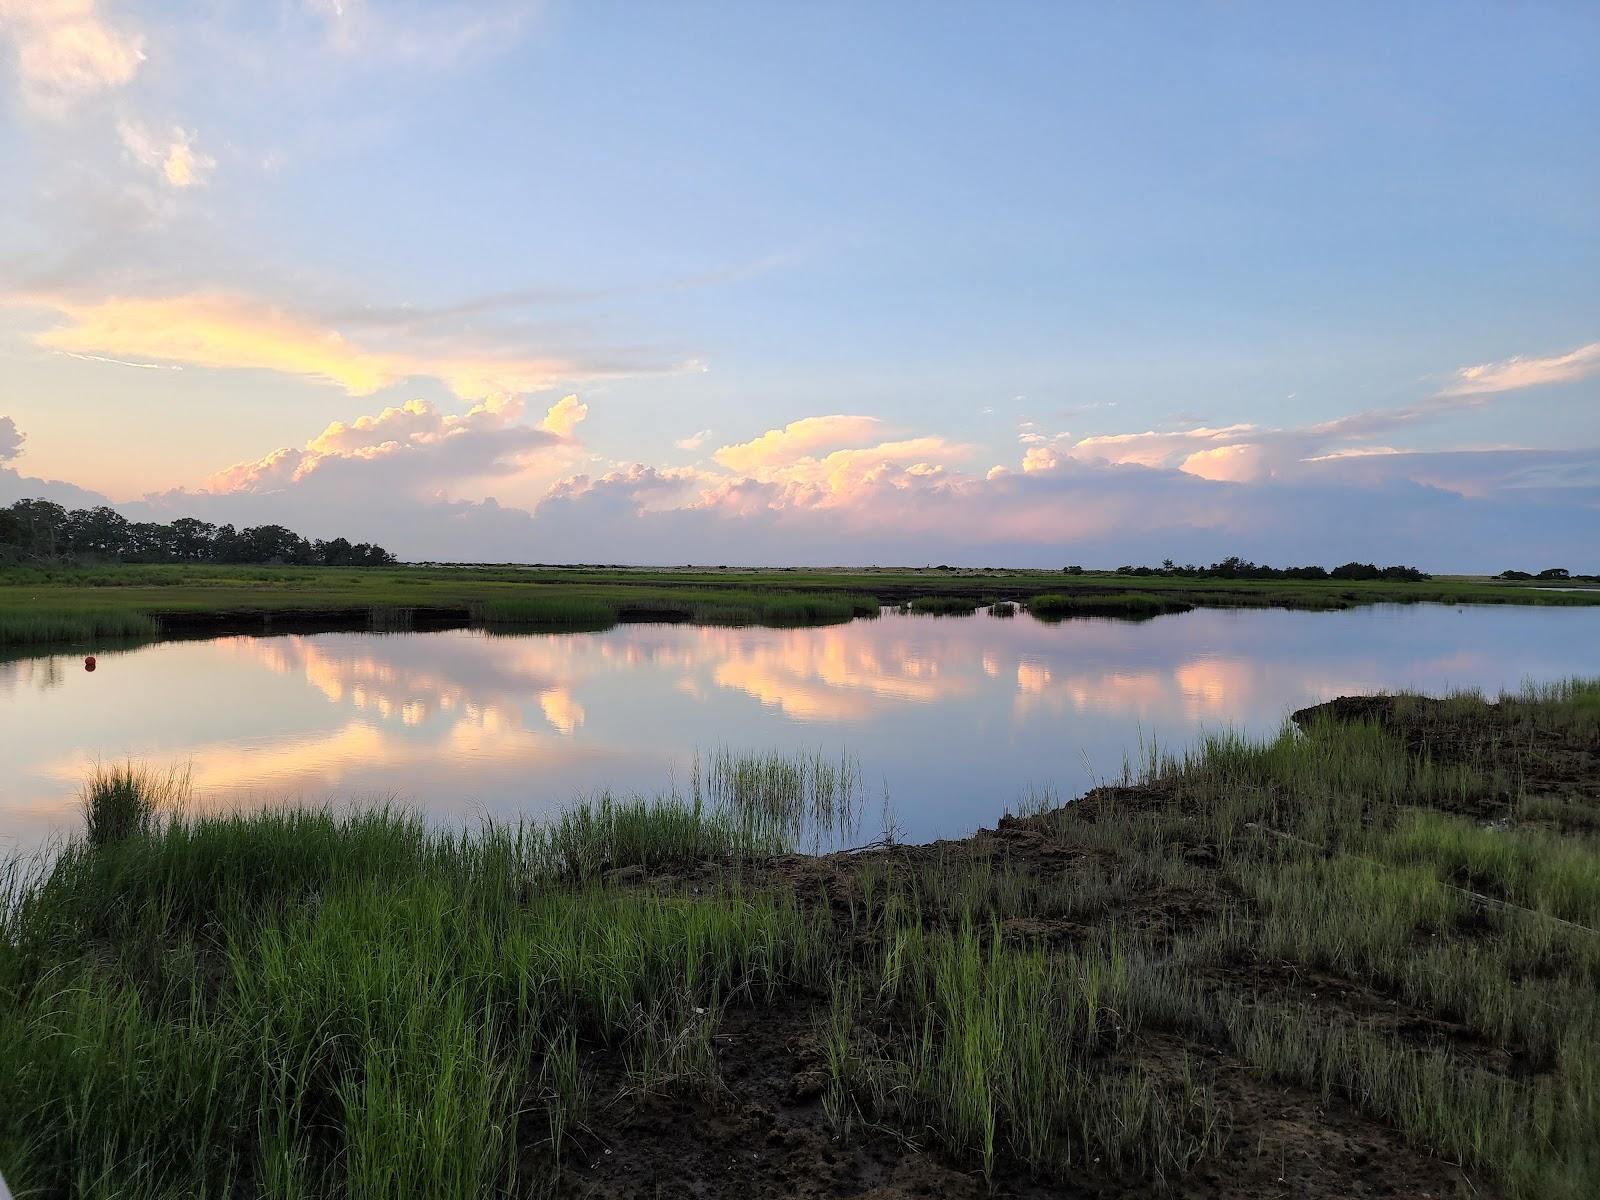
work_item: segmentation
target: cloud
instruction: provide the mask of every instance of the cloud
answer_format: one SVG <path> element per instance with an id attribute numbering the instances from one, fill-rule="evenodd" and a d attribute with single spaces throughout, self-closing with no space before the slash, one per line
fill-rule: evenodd
<path id="1" fill-rule="evenodd" d="M 25 437 L 17 427 L 12 417 L 0 417 L 0 462 L 10 461 L 20 454 Z"/>
<path id="2" fill-rule="evenodd" d="M 588 410 L 587 405 L 580 402 L 576 395 L 567 395 L 550 407 L 540 424 L 540 428 L 563 438 L 570 438 L 576 425 L 587 417 Z"/>
<path id="3" fill-rule="evenodd" d="M 770 429 L 760 436 L 747 442 L 724 446 L 714 452 L 714 460 L 728 469 L 754 475 L 794 463 L 819 449 L 865 443 L 881 435 L 885 423 L 874 417 L 837 414 L 802 418 L 780 428 Z"/>
<path id="4" fill-rule="evenodd" d="M 154 132 L 138 121 L 123 119 L 117 127 L 123 146 L 136 161 L 159 174 L 170 187 L 186 188 L 203 184 L 216 163 L 214 159 L 194 149 L 195 134 L 178 126 L 163 134 Z"/>
<path id="5" fill-rule="evenodd" d="M 1592 342 L 1564 354 L 1546 357 L 1529 357 L 1519 356 L 1459 369 L 1442 394 L 1454 396 L 1489 394 L 1550 384 L 1572 382 L 1586 378 L 1600 371 L 1600 342 Z"/>
<path id="6" fill-rule="evenodd" d="M 711 429 L 704 429 L 683 438 L 678 439 L 673 443 L 677 449 L 688 451 L 697 451 L 703 446 L 712 433 Z"/>
<path id="7" fill-rule="evenodd" d="M 213 475 L 206 486 L 213 493 L 310 493 L 327 500 L 347 501 L 378 488 L 399 496 L 432 496 L 440 486 L 467 479 L 511 475 L 523 470 L 538 452 L 570 443 L 572 429 L 587 410 L 570 395 L 550 407 L 539 427 L 521 423 L 525 404 L 518 398 L 494 397 L 461 414 L 442 413 L 428 401 L 413 400 L 349 422 L 334 421 L 301 448 L 282 448 L 253 461 L 236 464 Z"/>
<path id="8" fill-rule="evenodd" d="M 14 418 L 0 416 L 0 506 L 25 498 L 43 499 L 73 507 L 92 507 L 111 503 L 106 496 L 65 482 L 26 476 L 6 464 L 22 456 L 26 436 L 17 426 Z"/>
<path id="9" fill-rule="evenodd" d="M 310 316 L 235 294 L 199 292 L 164 297 L 118 296 L 89 300 L 51 293 L 24 294 L 9 301 L 14 305 L 55 312 L 64 322 L 35 336 L 37 345 L 64 352 L 151 359 L 203 367 L 265 370 L 330 384 L 358 397 L 415 377 L 437 379 L 462 399 L 540 390 L 561 382 L 667 369 L 664 365 L 622 359 L 581 361 L 571 357 L 475 344 L 463 336 L 434 340 L 412 335 L 402 345 L 362 344 Z"/>
<path id="10" fill-rule="evenodd" d="M 469 54 L 482 50 L 500 50 L 515 42 L 537 6 L 527 0 L 477 0 L 455 3 L 439 0 L 409 6 L 391 5 L 381 7 L 364 0 L 305 0 L 305 6 L 324 20 L 329 46 L 348 57 L 374 61 L 388 61 L 447 69 Z"/>
<path id="11" fill-rule="evenodd" d="M 1216 481 L 1250 482 L 1284 477 L 1298 471 L 1304 462 L 1334 454 L 1357 452 L 1370 447 L 1370 438 L 1485 404 L 1485 396 L 1440 396 L 1406 406 L 1388 409 L 1366 410 L 1312 425 L 1295 427 L 1269 427 L 1247 423 L 1094 436 L 1071 442 L 1062 437 L 1044 440 L 1049 453 L 1035 455 L 1037 462 L 1047 463 L 1070 457 L 1080 461 L 1174 469 Z"/>
<path id="12" fill-rule="evenodd" d="M 0 30 L 12 44 L 18 82 L 24 101 L 35 110 L 57 115 L 85 96 L 124 85 L 131 80 L 145 57 L 141 35 L 120 30 L 102 18 L 97 0 L 0 0 Z"/>

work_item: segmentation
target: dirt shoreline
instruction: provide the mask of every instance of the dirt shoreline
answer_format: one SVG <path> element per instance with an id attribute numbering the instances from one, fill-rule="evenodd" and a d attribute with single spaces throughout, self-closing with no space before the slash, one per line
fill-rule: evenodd
<path id="1" fill-rule="evenodd" d="M 879 1129 L 847 1141 L 836 1137 L 822 1103 L 824 1077 L 815 1032 L 828 1000 L 819 994 L 790 998 L 776 1007 L 729 1008 L 717 1046 L 718 1086 L 712 1093 L 655 1095 L 598 1112 L 584 1152 L 567 1170 L 563 1194 L 597 1200 L 646 1195 L 716 1197 L 850 1196 L 886 1200 L 926 1196 L 1102 1197 L 1130 1200 L 1160 1191 L 1185 1198 L 1492 1197 L 1503 1193 L 1484 1173 L 1468 1171 L 1343 1097 L 1268 1079 L 1223 1039 L 1206 1039 L 1181 1030 L 1142 1028 L 1097 1064 L 1104 1071 L 1135 1064 L 1174 1090 L 1187 1071 L 1216 1096 L 1228 1126 L 1221 1150 L 1180 1176 L 1126 1178 L 1089 1169 L 1069 1179 L 1037 1178 L 1014 1163 L 1003 1164 L 992 1180 L 904 1130 Z M 1406 1047 L 1439 1048 L 1489 1075 L 1521 1081 L 1549 1072 L 1555 1064 L 1365 979 L 1305 963 L 1267 957 L 1243 958 L 1197 971 L 1200 984 L 1250 1006 L 1287 1006 Z M 995 864 L 1038 881 L 1111 866 L 1116 854 L 1063 835 L 1060 813 L 1004 820 L 963 840 L 774 860 L 751 883 L 790 890 L 831 910 L 840 924 L 863 903 L 863 874 L 888 864 L 905 873 L 934 864 L 959 873 Z M 1293 714 L 1302 730 L 1320 721 L 1373 723 L 1398 732 L 1414 751 L 1471 763 L 1499 755 L 1522 772 L 1525 787 L 1600 807 L 1600 749 L 1550 738 L 1520 745 L 1497 723 L 1493 704 L 1465 722 L 1437 701 L 1348 696 Z M 1167 846 L 1197 870 L 1192 885 L 1146 889 L 1089 918 L 1000 916 L 997 926 L 1006 940 L 1072 948 L 1111 924 L 1162 946 L 1241 898 L 1216 865 L 1219 847 L 1196 840 Z M 1092 824 L 1103 814 L 1182 803 L 1181 783 L 1101 787 L 1069 806 L 1073 824 Z M 708 865 L 698 872 L 655 878 L 617 873 L 625 887 L 709 886 L 716 872 Z M 1455 810 L 1479 818 L 1504 813 L 1506 797 L 1467 797 Z"/>

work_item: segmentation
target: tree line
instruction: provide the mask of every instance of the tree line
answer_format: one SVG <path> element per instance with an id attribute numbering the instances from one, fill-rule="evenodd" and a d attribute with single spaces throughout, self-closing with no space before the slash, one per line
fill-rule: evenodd
<path id="1" fill-rule="evenodd" d="M 1179 565 L 1169 558 L 1159 567 L 1123 565 L 1115 570 L 1117 574 L 1140 577 L 1161 576 L 1169 577 L 1259 580 L 1422 581 L 1432 577 L 1416 568 L 1403 565 L 1380 566 L 1370 563 L 1351 562 L 1329 569 L 1317 565 L 1277 568 L 1233 555 L 1207 566 L 1193 564 Z M 1068 566 L 1064 572 L 1070 574 L 1082 573 L 1083 568 Z"/>
<path id="2" fill-rule="evenodd" d="M 41 499 L 24 499 L 0 509 L 0 562 L 113 561 L 136 563 L 169 563 L 282 564 L 341 566 L 377 566 L 393 563 L 396 557 L 379 545 L 342 538 L 309 540 L 278 524 L 237 528 L 231 524 L 218 525 L 192 518 L 180 518 L 169 523 L 131 521 L 107 506 L 75 510 Z"/>

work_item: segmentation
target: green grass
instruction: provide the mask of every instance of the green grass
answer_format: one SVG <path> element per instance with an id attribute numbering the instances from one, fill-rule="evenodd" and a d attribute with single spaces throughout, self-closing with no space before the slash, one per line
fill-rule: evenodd
<path id="1" fill-rule="evenodd" d="M 180 807 L 188 796 L 188 778 L 185 772 L 174 770 L 163 774 L 148 767 L 129 762 L 121 765 L 95 767 L 84 787 L 81 798 L 88 844 L 98 848 L 151 831 L 162 814 Z"/>
<path id="2" fill-rule="evenodd" d="M 67 643 L 155 637 L 160 630 L 157 620 L 144 611 L 108 609 L 102 610 L 29 611 L 0 611 L 0 646 L 15 646 L 46 643 Z"/>
<path id="3" fill-rule="evenodd" d="M 0 1051 L 0 1154 L 17 1195 L 230 1195 L 242 1190 L 304 1195 L 473 1197 L 547 1189 L 586 1101 L 575 1067 L 577 1042 L 619 1048 L 640 1080 L 677 1079 L 709 1069 L 705 1040 L 678 1036 L 686 1021 L 818 976 L 825 947 L 818 918 L 789 897 L 715 889 L 694 898 L 614 890 L 570 865 L 626 861 L 658 863 L 751 849 L 739 836 L 714 823 L 686 842 L 682 809 L 598 807 L 552 827 L 488 828 L 469 836 L 435 832 L 401 812 L 274 811 L 205 820 L 169 812 L 116 839 L 67 845 L 46 878 L 14 878 L 0 952 L 0 995 L 7 1034 Z"/>
<path id="4" fill-rule="evenodd" d="M 1130 591 L 1127 577 L 1104 571 L 1065 576 L 1061 572 L 1018 570 L 801 570 L 413 566 L 369 569 L 193 565 L 129 566 L 0 567 L 0 646 L 93 642 L 97 639 L 322 624 L 330 627 L 394 629 L 480 622 L 491 627 L 571 629 L 595 627 L 607 620 L 674 620 L 785 625 L 840 621 L 877 614 L 880 604 L 921 603 L 920 611 L 971 611 L 999 593 L 1020 598 L 1067 597 L 1071 610 L 1054 615 L 1146 615 L 1127 608 Z M 1444 577 L 1416 583 L 1239 581 L 1141 577 L 1135 594 L 1152 597 L 1168 612 L 1187 606 L 1336 609 L 1374 603 L 1411 603 L 1577 605 L 1600 604 L 1600 591 L 1552 591 L 1478 578 Z"/>

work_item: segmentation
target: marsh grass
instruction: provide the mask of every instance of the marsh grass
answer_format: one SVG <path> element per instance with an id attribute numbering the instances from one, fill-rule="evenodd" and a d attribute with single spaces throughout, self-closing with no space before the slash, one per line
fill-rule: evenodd
<path id="1" fill-rule="evenodd" d="M 160 631 L 155 617 L 141 611 L 121 609 L 87 610 L 66 609 L 47 611 L 0 611 L 0 646 L 36 643 L 83 643 L 101 639 L 155 638 Z"/>
<path id="2" fill-rule="evenodd" d="M 453 836 L 397 810 L 350 814 L 282 810 L 212 819 L 177 815 L 110 839 L 66 845 L 46 878 L 14 890 L 0 953 L 7 1036 L 0 1047 L 0 1152 L 18 1194 L 223 1195 L 243 1190 L 318 1196 L 479 1196 L 539 1191 L 550 1183 L 589 1103 L 576 1052 L 580 1042 L 619 1047 L 651 1087 L 707 1077 L 709 1030 L 722 1004 L 750 1002 L 819 975 L 828 950 L 819 918 L 789 897 L 717 889 L 689 898 L 569 880 L 565 866 L 581 842 L 580 861 L 650 855 L 639 846 L 680 845 L 680 812 L 630 809 L 634 852 L 605 819 Z M 636 829 L 655 818 L 670 830 L 657 838 Z"/>
<path id="3" fill-rule="evenodd" d="M 190 776 L 187 768 L 173 768 L 165 772 L 130 761 L 117 765 L 96 765 L 80 792 L 80 804 L 84 817 L 86 837 L 90 846 L 98 848 L 152 831 L 162 816 L 180 813 L 190 794 Z"/>
<path id="4" fill-rule="evenodd" d="M 1087 814 L 1069 807 L 1040 817 L 1056 836 L 1119 858 L 1127 874 L 1214 897 L 1181 932 L 1131 947 L 1124 1016 L 1132 1025 L 1168 1029 L 1230 1049 L 1265 1075 L 1346 1101 L 1522 1197 L 1586 1197 L 1600 1187 L 1600 991 L 1600 933 L 1567 922 L 1595 922 L 1600 850 L 1591 840 L 1521 827 L 1512 818 L 1527 807 L 1520 776 L 1505 748 L 1480 756 L 1467 732 L 1488 728 L 1535 751 L 1555 735 L 1585 737 L 1595 685 L 1581 681 L 1494 698 L 1463 694 L 1436 701 L 1396 697 L 1389 722 L 1316 720 L 1263 741 L 1217 734 L 1177 757 L 1152 750 L 1129 770 L 1131 789 L 1104 794 Z M 1421 1036 L 1395 1037 L 1343 1007 L 1240 994 L 1219 981 L 1247 965 L 1326 972 L 1444 1022 Z M 1472 1048 L 1507 1047 L 1530 1066 L 1522 1073 L 1491 1069 Z M 1173 847 L 1200 847 L 1220 875 L 1221 889 Z M 1451 1023 L 1468 1031 L 1460 1041 L 1444 1035 Z"/>
<path id="5" fill-rule="evenodd" d="M 1081 594 L 1045 594 L 1032 597 L 1027 601 L 1028 611 L 1037 618 L 1051 620 L 1082 616 L 1102 616 L 1138 620 L 1168 614 L 1189 611 L 1194 605 L 1176 597 L 1145 592 L 1097 592 Z"/>
<path id="6" fill-rule="evenodd" d="M 903 909 L 903 919 L 882 932 L 880 958 L 868 968 L 865 985 L 836 985 L 821 1032 L 829 1073 L 828 1112 L 841 1131 L 869 1119 L 930 1132 L 950 1153 L 977 1162 L 988 1179 L 1002 1158 L 1021 1163 L 1034 1174 L 1059 1175 L 1100 1162 L 1160 1179 L 1180 1172 L 1198 1156 L 1218 1149 L 1221 1124 L 1210 1096 L 1197 1089 L 1176 1097 L 1137 1067 L 1096 1070 L 1096 1053 L 1118 1038 L 1127 988 L 1126 965 L 1114 943 L 1087 953 L 1048 953 L 1041 947 L 1008 943 L 997 924 L 986 929 L 964 922 L 953 930 L 927 931 Z M 868 1040 L 863 1027 L 881 1028 L 885 1018 L 891 1033 Z"/>
<path id="7" fill-rule="evenodd" d="M 692 762 L 690 785 L 694 804 L 708 804 L 714 813 L 735 816 L 739 825 L 794 846 L 841 842 L 855 835 L 860 826 L 860 808 L 863 792 L 860 760 L 846 751 L 832 757 L 820 750 L 757 754 L 718 747 L 703 756 L 697 751 Z"/>
<path id="8" fill-rule="evenodd" d="M 543 629 L 604 629 L 616 624 L 620 610 L 615 602 L 593 597 L 533 593 L 481 602 L 473 607 L 473 617 L 477 623 L 490 630 Z"/>

